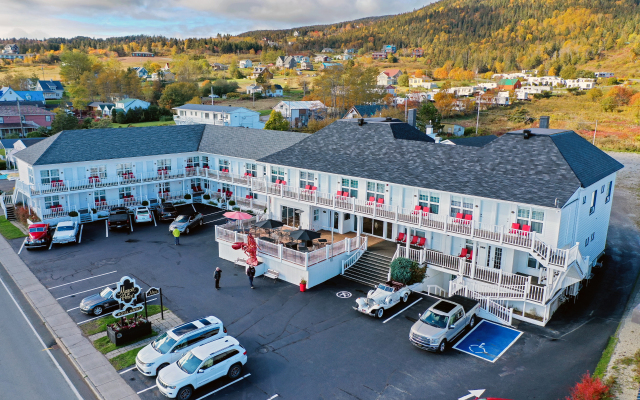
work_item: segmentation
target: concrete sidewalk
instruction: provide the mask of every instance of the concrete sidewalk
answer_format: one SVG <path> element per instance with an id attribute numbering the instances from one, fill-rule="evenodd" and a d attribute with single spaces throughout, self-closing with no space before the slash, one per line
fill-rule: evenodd
<path id="1" fill-rule="evenodd" d="M 0 236 L 0 258 L 2 264 L 56 340 L 57 343 L 69 358 L 98 398 L 104 400 L 139 400 L 138 396 L 110 364 L 106 357 L 97 351 L 65 311 L 56 301 L 47 289 L 43 286 L 2 236 Z"/>

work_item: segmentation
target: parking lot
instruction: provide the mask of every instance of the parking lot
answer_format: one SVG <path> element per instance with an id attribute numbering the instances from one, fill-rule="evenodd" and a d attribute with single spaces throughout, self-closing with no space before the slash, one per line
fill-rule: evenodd
<path id="1" fill-rule="evenodd" d="M 205 215 L 204 225 L 190 234 L 180 236 L 181 246 L 175 246 L 167 223 L 133 224 L 133 232 L 106 231 L 104 221 L 84 225 L 81 244 L 56 245 L 50 250 L 22 251 L 19 255 L 79 325 L 95 316 L 84 315 L 77 308 L 82 298 L 116 282 L 124 275 L 132 276 L 143 289 L 153 286 L 162 288 L 165 305 L 185 322 L 211 314 L 218 317 L 247 350 L 249 359 L 240 379 L 234 382 L 222 379 L 195 391 L 195 398 L 256 399 L 280 398 L 285 399 L 457 399 L 467 394 L 469 389 L 488 389 L 484 396 L 518 399 L 547 399 L 564 397 L 573 383 L 588 369 L 593 370 L 609 337 L 615 330 L 631 286 L 621 284 L 637 273 L 640 266 L 630 260 L 631 255 L 624 252 L 625 242 L 636 233 L 615 224 L 625 215 L 613 211 L 609 245 L 623 250 L 607 257 L 605 268 L 595 270 L 596 276 L 576 301 L 564 304 L 545 328 L 522 323 L 516 327 L 523 334 L 493 363 L 453 349 L 442 355 L 429 353 L 415 347 L 408 341 L 409 329 L 421 313 L 438 299 L 414 292 L 407 302 L 393 307 L 381 321 L 352 310 L 356 296 L 365 296 L 369 288 L 338 276 L 302 294 L 296 285 L 256 277 L 255 290 L 251 290 L 243 268 L 218 258 L 214 226 L 225 222 L 221 210 L 201 205 L 194 206 Z M 126 368 L 121 375 L 144 400 L 164 398 L 154 386 L 156 381 Z M 222 269 L 221 290 L 215 291 L 212 274 L 217 265 Z M 12 246 L 18 252 L 23 241 L 14 239 Z M 339 291 L 352 294 L 338 296 Z"/>

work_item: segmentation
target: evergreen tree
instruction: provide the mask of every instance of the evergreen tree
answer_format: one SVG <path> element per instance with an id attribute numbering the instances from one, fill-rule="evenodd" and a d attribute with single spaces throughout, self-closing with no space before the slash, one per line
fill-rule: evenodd
<path id="1" fill-rule="evenodd" d="M 287 131 L 289 130 L 290 124 L 288 120 L 284 118 L 282 114 L 278 111 L 272 110 L 269 119 L 266 123 L 264 129 L 272 130 Z"/>

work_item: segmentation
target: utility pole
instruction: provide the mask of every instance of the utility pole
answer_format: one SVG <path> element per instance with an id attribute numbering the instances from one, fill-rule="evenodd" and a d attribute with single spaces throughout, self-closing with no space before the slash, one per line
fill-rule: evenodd
<path id="1" fill-rule="evenodd" d="M 17 100 L 18 114 L 19 114 L 20 124 L 21 137 L 24 137 L 24 130 L 23 125 L 21 112 L 20 107 L 20 102 L 21 101 Z"/>
<path id="2" fill-rule="evenodd" d="M 475 135 L 477 136 L 478 135 L 479 119 L 480 110 L 481 102 L 482 95 L 479 96 L 478 105 L 478 109 L 476 125 Z"/>
<path id="3" fill-rule="evenodd" d="M 592 144 L 595 145 L 595 142 L 597 130 L 597 125 L 598 121 L 596 120 L 595 124 L 595 128 L 593 137 Z"/>
<path id="4" fill-rule="evenodd" d="M 211 103 L 212 107 L 214 105 L 214 101 L 213 98 L 214 100 L 213 93 L 213 87 L 211 85 Z"/>

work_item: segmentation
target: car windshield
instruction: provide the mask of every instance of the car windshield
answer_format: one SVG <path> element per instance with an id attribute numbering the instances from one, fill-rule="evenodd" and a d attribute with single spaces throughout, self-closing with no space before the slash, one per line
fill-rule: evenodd
<path id="1" fill-rule="evenodd" d="M 146 210 L 138 210 L 138 214 L 148 214 L 149 212 L 149 211 L 145 209 Z"/>
<path id="2" fill-rule="evenodd" d="M 171 212 L 175 211 L 175 207 L 172 205 L 164 205 L 163 208 L 164 211 L 167 212 Z"/>
<path id="3" fill-rule="evenodd" d="M 178 216 L 175 220 L 177 222 L 187 222 L 189 221 L 189 217 L 185 215 L 180 215 L 182 216 Z"/>
<path id="4" fill-rule="evenodd" d="M 105 288 L 100 294 L 101 297 L 106 298 L 110 298 L 112 294 L 112 290 L 109 288 Z"/>
<path id="5" fill-rule="evenodd" d="M 59 226 L 57 230 L 60 231 L 71 231 L 75 228 L 72 226 Z"/>
<path id="6" fill-rule="evenodd" d="M 177 363 L 178 367 L 188 374 L 193 374 L 196 370 L 201 364 L 202 360 L 198 358 L 190 352 L 182 357 Z"/>
<path id="7" fill-rule="evenodd" d="M 447 326 L 449 317 L 434 313 L 432 311 L 428 311 L 421 316 L 421 321 L 427 324 L 438 328 L 445 329 Z"/>
<path id="8" fill-rule="evenodd" d="M 157 351 L 162 354 L 166 354 L 173 346 L 176 342 L 176 340 L 172 338 L 165 332 L 159 337 L 151 343 L 152 347 Z"/>
<path id="9" fill-rule="evenodd" d="M 378 286 L 378 290 L 379 289 L 389 292 L 393 292 L 393 289 L 390 287 L 386 286 L 382 284 L 379 284 Z"/>
<path id="10" fill-rule="evenodd" d="M 37 227 L 39 228 L 31 228 L 30 227 L 29 232 L 33 233 L 38 232 L 44 232 L 45 230 L 45 228 L 41 227 Z"/>

